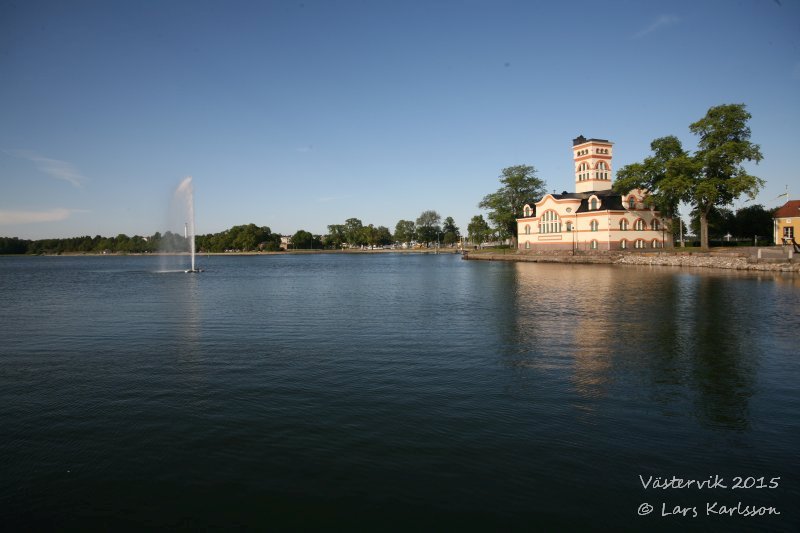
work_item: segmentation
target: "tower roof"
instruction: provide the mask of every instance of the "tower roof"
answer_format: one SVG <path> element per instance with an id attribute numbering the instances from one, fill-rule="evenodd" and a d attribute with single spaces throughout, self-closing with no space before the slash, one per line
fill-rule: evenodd
<path id="1" fill-rule="evenodd" d="M 606 139 L 592 138 L 588 139 L 583 136 L 584 135 L 580 135 L 573 140 L 573 146 L 575 146 L 586 143 L 591 142 L 599 142 L 609 144 L 614 144 Z"/>

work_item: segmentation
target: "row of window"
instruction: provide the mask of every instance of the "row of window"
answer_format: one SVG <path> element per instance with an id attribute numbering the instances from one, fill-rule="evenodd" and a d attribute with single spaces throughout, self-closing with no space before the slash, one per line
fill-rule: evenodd
<path id="1" fill-rule="evenodd" d="M 663 242 L 657 239 L 653 239 L 649 243 L 643 239 L 638 239 L 633 242 L 633 249 L 659 248 L 663 248 Z M 593 250 L 599 249 L 599 243 L 596 239 L 589 242 L 589 248 Z M 623 238 L 620 242 L 620 249 L 629 249 L 629 241 Z M 530 249 L 531 245 L 530 241 L 526 241 L 524 247 L 526 249 Z"/>
<path id="2" fill-rule="evenodd" d="M 580 174 L 578 175 L 579 181 L 584 181 L 592 179 L 603 180 L 609 180 L 608 173 L 598 172 L 594 172 L 594 178 L 592 178 L 591 173 Z"/>
<path id="3" fill-rule="evenodd" d="M 605 161 L 601 161 L 595 165 L 593 169 L 601 170 L 610 170 L 609 166 Z M 578 165 L 577 170 L 579 172 L 587 171 L 592 169 L 592 168 L 587 162 L 583 162 Z"/>
<path id="4" fill-rule="evenodd" d="M 548 211 L 543 214 L 538 225 L 538 233 L 562 233 L 562 224 L 556 212 L 552 211 Z M 635 231 L 643 231 L 648 229 L 647 225 L 643 219 L 637 219 L 632 226 Z M 627 231 L 629 227 L 629 223 L 625 218 L 619 221 L 619 229 L 622 231 Z M 651 223 L 649 229 L 655 231 L 662 229 L 658 219 L 654 219 Z M 599 222 L 593 219 L 590 223 L 590 231 L 599 231 Z M 567 221 L 566 226 L 566 232 L 572 231 L 572 223 Z M 525 234 L 530 234 L 531 225 L 525 225 Z"/>
<path id="5" fill-rule="evenodd" d="M 600 154 L 609 154 L 609 149 L 603 148 L 597 148 L 596 150 L 595 148 L 595 153 Z M 588 149 L 583 149 L 576 152 L 576 156 L 581 156 L 589 154 L 590 150 Z"/>

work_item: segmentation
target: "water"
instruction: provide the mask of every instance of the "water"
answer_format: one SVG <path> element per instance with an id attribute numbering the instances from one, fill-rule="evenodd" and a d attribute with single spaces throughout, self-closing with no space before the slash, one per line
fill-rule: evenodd
<path id="1" fill-rule="evenodd" d="M 467 262 L 451 255 L 378 254 L 233 257 L 203 257 L 204 274 L 162 273 L 156 257 L 74 257 L 0 258 L 0 465 L 0 504 L 4 527 L 31 529 L 182 529 L 248 527 L 443 529 L 700 529 L 793 531 L 798 527 L 800 424 L 798 339 L 800 286 L 798 277 L 660 268 Z M 731 487 L 734 476 L 780 478 L 775 489 L 644 490 L 639 475 L 700 479 L 719 474 Z M 707 502 L 776 507 L 779 517 L 705 516 Z M 697 507 L 699 517 L 661 516 L 661 504 Z M 637 510 L 646 501 L 657 509 L 651 516 L 638 517 Z"/>

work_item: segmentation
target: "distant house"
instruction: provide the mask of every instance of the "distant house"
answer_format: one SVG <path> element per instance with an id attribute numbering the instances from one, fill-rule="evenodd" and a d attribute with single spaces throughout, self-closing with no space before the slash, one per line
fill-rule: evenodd
<path id="1" fill-rule="evenodd" d="M 524 205 L 522 216 L 517 219 L 518 231 L 518 246 L 520 251 L 538 251 L 591 250 L 603 251 L 633 249 L 657 249 L 672 245 L 672 235 L 668 228 L 669 220 L 665 220 L 659 212 L 645 205 L 646 191 L 634 190 L 622 195 L 612 190 L 612 143 L 604 139 L 590 139 L 580 136 L 573 140 L 573 152 L 575 179 L 575 192 L 568 192 L 548 194 L 536 202 L 531 201 Z"/>
<path id="2" fill-rule="evenodd" d="M 800 229 L 800 200 L 789 200 L 773 214 L 774 236 L 774 240 L 776 244 L 781 244 L 795 242 L 798 236 L 798 229 Z"/>
<path id="3" fill-rule="evenodd" d="M 288 250 L 289 248 L 291 236 L 285 235 L 281 235 L 280 240 L 280 248 L 283 250 Z"/>

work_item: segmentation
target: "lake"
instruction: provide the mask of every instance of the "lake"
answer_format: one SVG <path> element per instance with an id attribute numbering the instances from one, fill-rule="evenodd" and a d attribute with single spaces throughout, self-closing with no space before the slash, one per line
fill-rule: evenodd
<path id="1" fill-rule="evenodd" d="M 201 274 L 183 274 L 185 257 L 0 257 L 0 505 L 5 529 L 216 529 L 220 528 L 493 529 L 696 529 L 797 531 L 800 494 L 800 281 L 798 276 L 668 268 L 463 261 L 457 255 L 377 254 L 234 256 L 198 257 Z"/>

